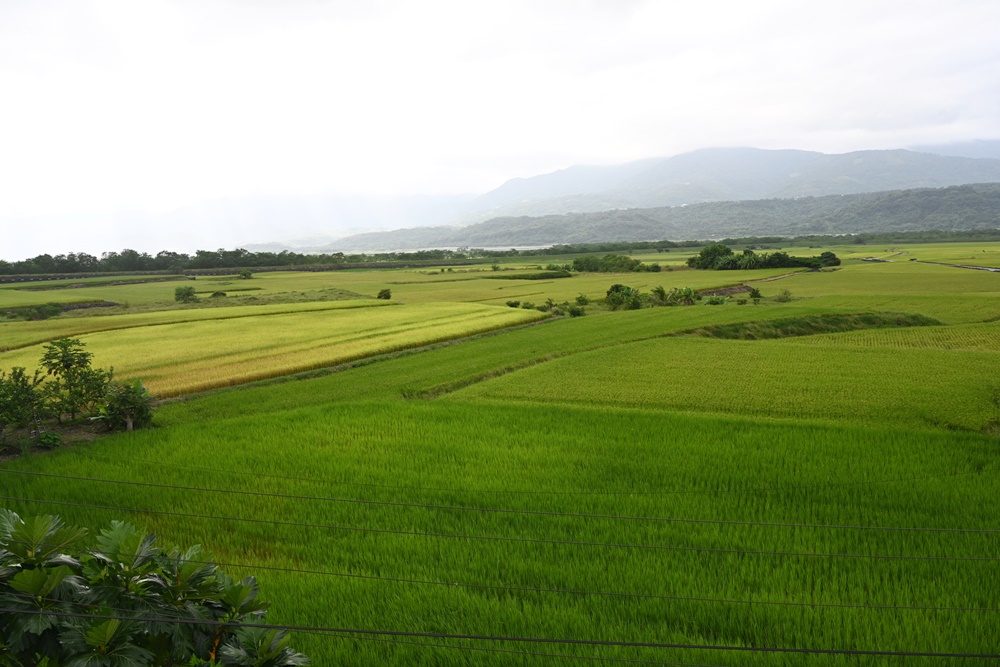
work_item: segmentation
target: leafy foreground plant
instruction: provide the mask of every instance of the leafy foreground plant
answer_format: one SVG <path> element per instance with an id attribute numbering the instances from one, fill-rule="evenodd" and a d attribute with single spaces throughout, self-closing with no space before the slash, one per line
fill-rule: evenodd
<path id="1" fill-rule="evenodd" d="M 41 516 L 22 519 L 12 511 L 0 510 L 0 667 L 44 666 L 49 667 L 135 667 L 150 665 L 281 667 L 310 664 L 308 658 L 288 647 L 289 637 L 284 629 L 263 626 L 268 604 L 258 598 L 258 585 L 252 576 L 237 582 L 214 566 L 198 544 L 185 552 L 157 548 L 155 535 L 144 533 L 129 523 L 115 521 L 98 535 L 96 550 L 79 549 L 87 530 L 68 527 L 56 516 Z"/>

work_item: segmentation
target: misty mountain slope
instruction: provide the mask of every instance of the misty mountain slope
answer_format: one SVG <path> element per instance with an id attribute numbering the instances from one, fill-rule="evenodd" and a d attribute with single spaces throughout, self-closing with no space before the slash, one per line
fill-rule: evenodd
<path id="1" fill-rule="evenodd" d="M 365 251 L 438 247 L 503 247 L 615 241 L 680 240 L 769 235 L 833 234 L 936 229 L 953 230 L 1000 228 L 1000 183 L 983 184 L 787 199 L 769 199 L 699 203 L 685 206 L 616 210 L 531 217 L 527 216 L 498 218 L 461 228 L 429 228 L 360 235 L 339 240 L 331 249 Z"/>
<path id="2" fill-rule="evenodd" d="M 678 201 L 664 204 L 673 205 L 695 202 L 685 199 L 685 195 L 714 199 L 737 200 L 762 198 L 783 187 L 802 172 L 812 168 L 826 157 L 822 153 L 794 150 L 767 150 L 751 148 L 713 148 L 699 150 L 670 158 L 623 183 L 621 188 L 640 197 L 649 197 L 650 193 L 676 197 Z"/>
<path id="3" fill-rule="evenodd" d="M 499 188 L 470 202 L 461 222 L 482 221 L 494 217 L 551 215 L 564 213 L 606 210 L 613 208 L 646 208 L 707 202 L 831 195 L 1000 181 L 1000 160 L 944 156 L 901 150 L 830 154 L 793 150 L 770 150 L 751 148 L 714 148 L 700 150 L 664 159 L 630 163 L 617 170 L 613 168 L 574 168 L 519 181 L 510 181 Z M 566 193 L 574 184 L 581 189 L 576 193 Z M 604 189 L 600 189 L 600 177 L 607 177 Z"/>
<path id="4" fill-rule="evenodd" d="M 1000 140 L 975 140 L 945 144 L 910 146 L 909 150 L 946 156 L 951 156 L 971 158 L 979 158 L 1000 159 Z"/>
<path id="5" fill-rule="evenodd" d="M 622 183 L 648 170 L 651 166 L 661 162 L 664 158 L 653 158 L 626 163 L 621 165 L 601 166 L 578 165 L 546 174 L 525 178 L 516 178 L 509 180 L 499 187 L 470 201 L 470 207 L 483 210 L 531 199 L 550 199 L 570 195 L 580 195 L 600 193 L 616 188 Z"/>
<path id="6" fill-rule="evenodd" d="M 903 150 L 887 151 L 862 151 L 838 155 L 826 155 L 810 169 L 768 195 L 777 197 L 820 196 L 827 194 L 845 194 L 913 188 L 937 188 L 963 184 L 1000 181 L 1000 160 L 989 160 L 942 156 Z"/>

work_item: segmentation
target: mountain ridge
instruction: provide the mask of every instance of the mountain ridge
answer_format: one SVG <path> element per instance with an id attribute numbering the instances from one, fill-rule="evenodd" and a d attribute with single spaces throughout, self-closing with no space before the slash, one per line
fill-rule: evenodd
<path id="1" fill-rule="evenodd" d="M 540 216 L 501 217 L 462 227 L 429 227 L 362 234 L 343 239 L 314 251 L 389 251 L 457 247 L 503 247 L 624 241 L 679 240 L 769 235 L 842 234 L 885 231 L 991 229 L 1000 228 L 1000 182 L 929 188 L 917 188 L 835 195 L 711 202 L 669 207 L 634 208 Z"/>

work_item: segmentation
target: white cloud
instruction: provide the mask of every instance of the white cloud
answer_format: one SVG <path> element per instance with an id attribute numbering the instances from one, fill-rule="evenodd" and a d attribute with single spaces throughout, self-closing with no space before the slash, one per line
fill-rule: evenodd
<path id="1" fill-rule="evenodd" d="M 994 38 L 1000 6 L 992 1 L 917 2 L 848 0 L 836 3 L 706 1 L 695 3 L 644 1 L 364 2 L 192 0 L 45 0 L 0 5 L 0 221 L 9 216 L 123 210 L 163 211 L 201 200 L 232 195 L 336 193 L 398 194 L 485 191 L 507 179 L 580 163 L 608 163 L 722 144 L 841 151 L 1000 136 L 1000 42 Z"/>

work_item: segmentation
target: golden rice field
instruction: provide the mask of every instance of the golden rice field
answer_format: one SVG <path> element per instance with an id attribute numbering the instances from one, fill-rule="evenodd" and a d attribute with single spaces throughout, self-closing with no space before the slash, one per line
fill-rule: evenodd
<path id="1" fill-rule="evenodd" d="M 31 321 L 20 321 L 0 323 L 0 352 L 45 342 L 63 337 L 73 337 L 96 332 L 167 324 L 238 318 L 252 316 L 256 317 L 301 312 L 309 312 L 396 305 L 388 301 L 364 300 L 345 300 L 251 306 L 235 306 L 222 308 L 155 311 L 122 315 L 94 315 L 83 317 L 56 318 L 51 320 Z"/>
<path id="2" fill-rule="evenodd" d="M 171 323 L 94 333 L 81 337 L 94 355 L 93 363 L 100 367 L 114 367 L 117 377 L 140 378 L 155 396 L 168 397 L 304 371 L 542 319 L 547 316 L 537 311 L 466 304 L 433 303 L 387 307 L 335 309 Z M 40 345 L 13 350 L 0 356 L 4 367 L 23 366 L 34 369 L 43 352 Z"/>

